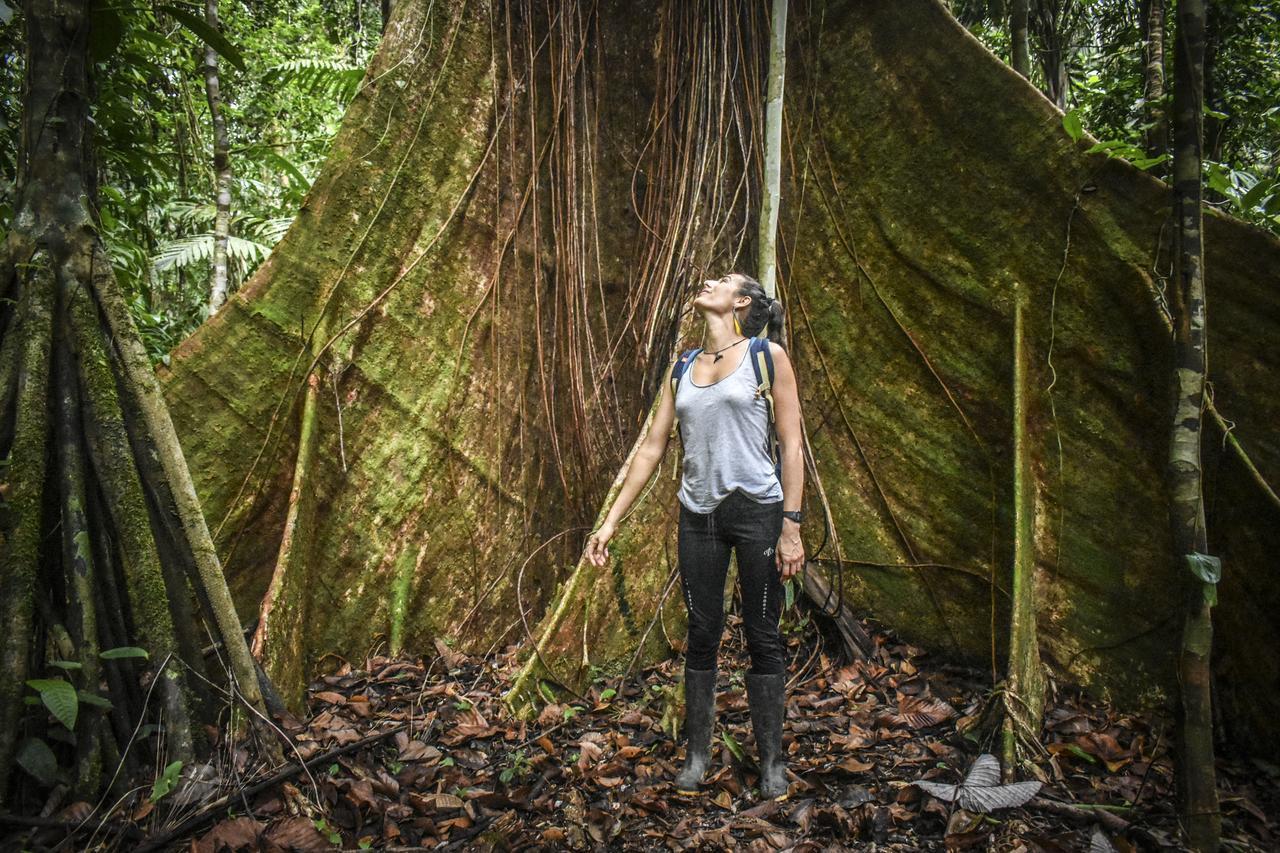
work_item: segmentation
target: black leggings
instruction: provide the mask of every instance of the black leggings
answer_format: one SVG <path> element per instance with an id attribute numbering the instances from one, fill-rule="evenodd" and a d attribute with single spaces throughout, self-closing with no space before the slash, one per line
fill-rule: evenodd
<path id="1" fill-rule="evenodd" d="M 785 670 L 784 647 L 778 626 L 784 593 L 777 566 L 776 547 L 781 534 L 783 501 L 760 504 L 736 488 L 710 514 L 695 513 L 680 503 L 678 557 L 684 595 L 688 613 L 688 645 L 686 665 L 693 670 L 715 670 L 724 620 L 724 589 L 731 548 L 736 552 L 740 588 L 742 593 L 743 619 L 753 674 L 780 673 Z"/>

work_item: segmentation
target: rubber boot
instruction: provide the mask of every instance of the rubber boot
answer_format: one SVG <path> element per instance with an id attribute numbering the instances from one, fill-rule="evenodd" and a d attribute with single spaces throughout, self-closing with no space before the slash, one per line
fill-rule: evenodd
<path id="1" fill-rule="evenodd" d="M 699 793 L 704 773 L 709 765 L 711 738 L 715 715 L 715 693 L 717 669 L 706 671 L 690 669 L 686 667 L 684 671 L 686 753 L 684 766 L 675 779 L 675 789 L 679 794 L 694 795 Z"/>
<path id="2" fill-rule="evenodd" d="M 788 794 L 788 785 L 782 751 L 782 736 L 785 713 L 785 685 L 786 673 L 768 674 L 755 674 L 748 672 L 745 679 L 747 687 L 749 711 L 759 755 L 760 777 L 760 793 L 762 799 L 779 800 L 785 799 Z"/>

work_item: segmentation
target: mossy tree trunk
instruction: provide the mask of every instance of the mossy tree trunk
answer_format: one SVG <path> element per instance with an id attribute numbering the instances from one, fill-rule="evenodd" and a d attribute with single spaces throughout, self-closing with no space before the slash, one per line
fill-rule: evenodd
<path id="1" fill-rule="evenodd" d="M 220 641 L 239 690 L 255 715 L 264 711 L 258 679 L 154 375 L 117 285 L 92 218 L 92 138 L 88 115 L 88 4 L 33 0 L 26 6 L 27 72 L 14 229 L 6 237 L 0 274 L 0 433 L 5 501 L 0 526 L 0 586 L 4 587 L 0 672 L 0 798 L 14 786 L 15 758 L 46 783 L 52 782 L 46 757 L 52 743 L 77 796 L 93 799 L 121 760 L 129 770 L 194 759 L 194 725 L 201 719 L 198 686 L 205 673 L 190 603 L 194 592 L 211 635 Z M 51 722 L 42 708 L 24 705 L 28 679 L 37 679 L 37 690 L 55 695 L 69 681 L 79 693 L 78 714 Z M 164 738 L 133 738 L 144 716 L 164 720 Z M 75 748 L 59 747 L 46 730 L 71 724 Z M 145 649 L 145 662 L 110 650 Z M 125 788 L 140 781 L 127 772 L 115 778 Z"/>
<path id="2" fill-rule="evenodd" d="M 682 608 L 672 589 L 678 459 L 674 448 L 612 543 L 613 565 L 595 571 L 578 562 L 586 536 L 611 500 L 674 352 L 697 333 L 686 310 L 689 282 L 755 256 L 768 30 L 760 4 L 569 4 L 553 26 L 527 1 L 400 4 L 297 223 L 261 269 L 160 373 L 242 617 L 251 619 L 273 587 L 265 662 L 296 694 L 317 664 L 391 645 L 414 653 L 443 635 L 474 652 L 524 642 L 527 689 L 544 678 L 581 692 L 593 678 L 683 647 Z M 1168 703 L 1177 683 L 1167 631 L 1182 615 L 1172 580 L 1165 479 L 1171 347 L 1167 186 L 1064 132 L 1061 111 L 979 43 L 935 0 L 791 0 L 789 14 L 778 277 L 817 476 L 823 497 L 806 546 L 851 608 L 876 615 L 917 644 L 999 670 L 1008 657 L 1013 555 L 1013 409 L 1009 400 L 1014 280 L 1025 286 L 1026 436 L 1039 655 L 1057 681 L 1078 683 L 1130 706 Z M 1220 589 L 1220 671 L 1233 735 L 1280 755 L 1280 665 L 1250 653 L 1257 643 L 1280 640 L 1280 588 L 1267 568 L 1280 536 L 1279 457 L 1268 436 L 1280 414 L 1280 364 L 1256 341 L 1275 339 L 1280 304 L 1266 273 L 1280 263 L 1280 244 L 1262 231 L 1206 210 L 1206 265 L 1216 271 L 1215 406 L 1233 425 L 1231 439 L 1206 443 L 1206 485 L 1217 497 L 1212 524 L 1241 567 Z M 284 643 L 298 656 L 272 659 Z"/>

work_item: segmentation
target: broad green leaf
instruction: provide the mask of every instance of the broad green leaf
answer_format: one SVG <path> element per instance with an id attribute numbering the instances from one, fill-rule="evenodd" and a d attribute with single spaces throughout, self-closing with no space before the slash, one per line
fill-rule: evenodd
<path id="1" fill-rule="evenodd" d="M 1221 579 L 1221 561 L 1219 557 L 1198 552 L 1185 555 L 1188 565 L 1194 575 L 1202 581 L 1209 584 L 1215 584 Z"/>
<path id="2" fill-rule="evenodd" d="M 130 646 L 123 646 L 100 651 L 100 658 L 108 660 L 130 658 L 148 658 L 149 654 L 146 650 L 140 647 Z"/>
<path id="3" fill-rule="evenodd" d="M 177 785 L 183 765 L 182 761 L 178 760 L 167 765 L 163 773 L 155 780 L 150 798 L 151 802 L 157 802 L 175 789 Z"/>
<path id="4" fill-rule="evenodd" d="M 81 670 L 83 666 L 79 661 L 59 660 L 52 660 L 47 662 L 49 666 L 56 667 L 65 670 Z"/>
<path id="5" fill-rule="evenodd" d="M 35 679 L 26 681 L 27 685 L 38 692 L 43 703 L 55 717 L 60 722 L 69 730 L 73 729 L 78 713 L 78 702 L 75 689 L 69 682 L 61 679 Z"/>
<path id="6" fill-rule="evenodd" d="M 57 768 L 56 759 L 51 749 L 43 740 L 36 738 L 27 738 L 19 748 L 16 757 L 17 763 L 27 772 L 46 786 L 52 786 L 56 780 Z"/>
<path id="7" fill-rule="evenodd" d="M 238 69 L 243 72 L 247 70 L 240 53 L 225 37 L 222 33 L 209 26 L 204 19 L 182 8 L 170 5 L 161 5 L 159 9 L 169 14 L 181 23 L 207 45 L 230 62 Z"/>
<path id="8" fill-rule="evenodd" d="M 1062 120 L 1063 126 L 1072 139 L 1078 141 L 1082 136 L 1083 130 L 1081 120 L 1077 109 L 1073 109 L 1064 115 Z"/>

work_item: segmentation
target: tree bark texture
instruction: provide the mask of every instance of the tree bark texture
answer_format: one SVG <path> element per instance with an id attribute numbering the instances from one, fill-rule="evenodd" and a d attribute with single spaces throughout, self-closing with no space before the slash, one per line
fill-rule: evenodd
<path id="1" fill-rule="evenodd" d="M 192 592 L 214 637 L 221 640 L 244 704 L 264 711 L 258 679 L 156 378 L 115 279 L 92 214 L 92 133 L 89 119 L 88 4 L 34 1 L 26 6 L 27 72 L 14 222 L 0 258 L 0 457 L 9 459 L 0 472 L 0 637 L 0 802 L 14 792 L 33 801 L 40 793 L 33 784 L 16 785 L 15 756 L 21 738 L 41 738 L 70 773 L 77 798 L 96 800 L 128 746 L 127 771 L 178 760 L 189 765 L 194 757 L 191 673 L 204 673 Z M 25 706 L 28 678 L 69 681 L 78 691 L 77 715 L 62 747 L 42 706 Z M 134 731 L 149 714 L 165 723 L 162 740 L 135 739 Z M 147 659 L 99 659 L 100 651 L 140 646 Z M 156 708 L 148 708 L 146 681 L 153 682 Z M 125 788 L 141 781 L 127 775 L 113 777 Z M 218 709 L 209 707 L 203 721 L 216 720 Z M 110 700 L 109 713 L 93 697 Z"/>
<path id="2" fill-rule="evenodd" d="M 1165 42 L 1165 0 L 1145 0 L 1143 24 L 1145 53 L 1144 80 L 1144 111 L 1146 121 L 1150 126 L 1146 132 L 1146 153 L 1149 158 L 1157 157 L 1168 152 L 1168 110 L 1165 100 L 1164 46 Z"/>
<path id="3" fill-rule="evenodd" d="M 759 165 L 768 28 L 759 9 L 726 4 L 569 5 L 553 27 L 526 2 L 434 4 L 399 3 L 325 168 L 288 236 L 219 314 L 176 350 L 161 379 L 242 618 L 257 614 L 287 535 L 309 582 L 275 586 L 305 601 L 307 617 L 284 638 L 302 651 L 287 680 L 295 694 L 323 655 L 360 656 L 392 638 L 412 652 L 445 635 L 477 653 L 519 641 L 533 657 L 524 685 L 546 678 L 580 691 L 591 677 L 680 649 L 685 628 L 675 578 L 677 442 L 612 543 L 613 562 L 600 570 L 578 561 L 585 537 L 610 502 L 675 350 L 698 334 L 686 306 L 689 282 L 753 256 L 754 183 L 741 177 Z M 1068 137 L 1059 110 L 979 43 L 935 0 L 791 2 L 778 271 L 812 449 L 842 553 L 836 562 L 848 606 L 876 614 L 913 641 L 998 670 L 1007 659 L 1013 546 L 1011 378 L 1014 280 L 1025 286 L 1028 486 L 1033 492 L 1038 651 L 1057 680 L 1079 683 L 1129 706 L 1169 705 L 1177 687 L 1168 633 L 1181 617 L 1168 535 L 1165 418 L 1173 356 L 1167 296 L 1170 241 L 1167 186 Z M 1216 272 L 1215 404 L 1233 430 L 1206 442 L 1206 486 L 1215 496 L 1213 526 L 1238 569 L 1220 587 L 1220 668 L 1230 726 L 1259 749 L 1280 754 L 1280 666 L 1251 652 L 1280 637 L 1280 590 L 1268 570 L 1280 519 L 1264 484 L 1280 476 L 1280 454 L 1267 437 L 1280 414 L 1276 357 L 1256 342 L 1274 337 L 1279 298 L 1265 273 L 1280 263 L 1280 243 L 1260 230 L 1206 210 L 1206 264 Z M 321 370 L 314 414 L 314 458 L 298 465 L 308 375 Z M 315 516 L 291 528 L 291 493 L 310 490 Z"/>
<path id="4" fill-rule="evenodd" d="M 1011 62 L 1012 67 L 1025 78 L 1030 79 L 1031 71 L 1031 65 L 1029 43 L 1029 14 L 1030 0 L 1013 0 L 1010 8 Z"/>
<path id="5" fill-rule="evenodd" d="M 1209 555 L 1203 485 L 1202 443 L 1207 362 L 1207 310 L 1202 201 L 1203 118 L 1205 57 L 1205 5 L 1203 0 L 1181 0 L 1177 8 L 1174 103 L 1173 210 L 1175 219 L 1172 316 L 1174 325 L 1174 355 L 1168 472 L 1173 570 L 1184 601 L 1179 654 L 1178 785 L 1182 825 L 1193 850 L 1216 851 L 1220 845 L 1221 827 L 1214 760 L 1211 656 L 1213 639 L 1212 604 L 1216 601 L 1217 573 L 1202 577 L 1190 570 Z M 1235 567 L 1228 554 L 1228 569 Z"/>
<path id="6" fill-rule="evenodd" d="M 220 88 L 218 54 L 212 47 L 206 46 L 204 57 L 205 88 L 213 129 L 214 172 L 216 180 L 215 219 L 208 313 L 215 314 L 225 301 L 229 285 L 228 262 L 228 247 L 230 228 L 231 190 L 231 171 L 229 141 Z M 205 0 L 205 21 L 213 31 L 221 31 L 218 13 L 218 0 Z"/>

